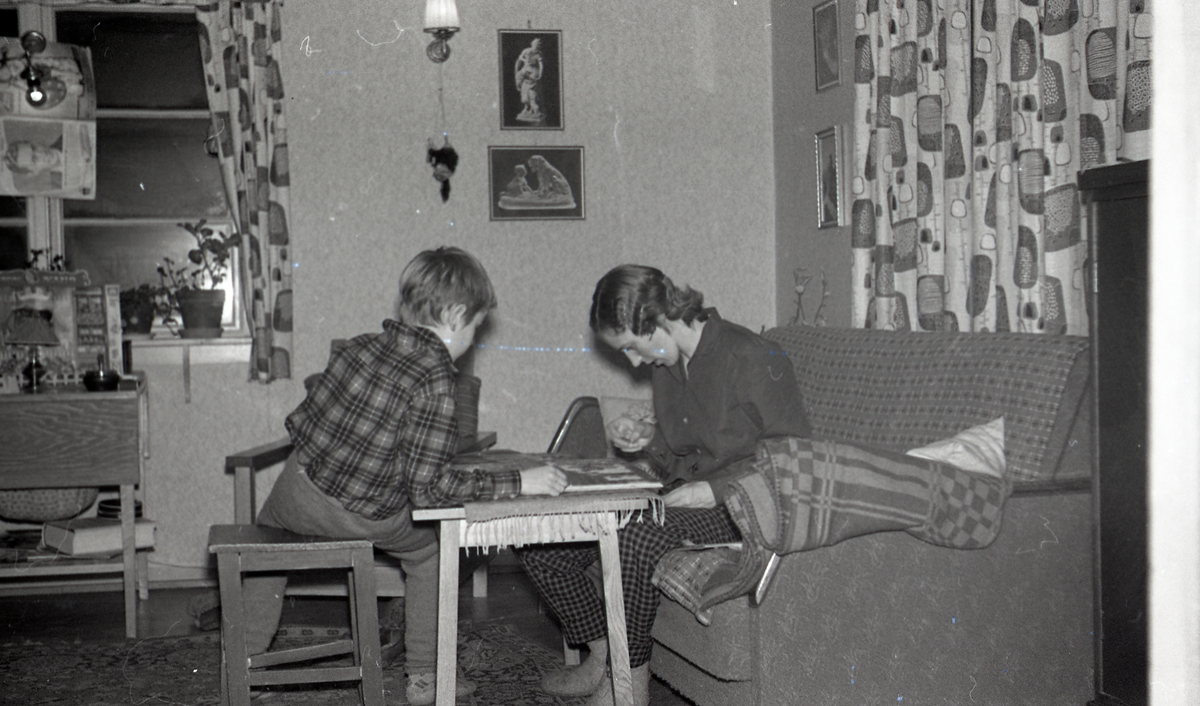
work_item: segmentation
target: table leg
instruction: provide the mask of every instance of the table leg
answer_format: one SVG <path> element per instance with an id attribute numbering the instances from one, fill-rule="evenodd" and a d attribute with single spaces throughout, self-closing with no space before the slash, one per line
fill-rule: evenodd
<path id="1" fill-rule="evenodd" d="M 487 559 L 480 566 L 476 568 L 472 575 L 473 579 L 473 598 L 486 598 L 488 594 L 488 565 L 491 559 Z"/>
<path id="2" fill-rule="evenodd" d="M 136 551 L 137 579 L 137 593 L 139 600 L 144 601 L 149 600 L 148 587 L 148 553 L 145 551 Z"/>
<path id="3" fill-rule="evenodd" d="M 136 544 L 134 518 L 134 491 L 131 485 L 120 486 L 123 580 L 126 634 L 127 638 L 136 638 L 137 634 Z"/>
<path id="4" fill-rule="evenodd" d="M 625 616 L 617 535 L 617 522 L 614 514 L 610 513 L 606 516 L 605 526 L 600 529 L 599 541 L 603 584 L 608 626 L 609 653 L 612 675 L 615 706 L 632 706 L 633 700 Z"/>
<path id="5" fill-rule="evenodd" d="M 454 706 L 456 690 L 458 600 L 458 581 L 461 520 L 443 520 L 440 524 L 441 529 L 439 540 L 440 548 L 438 594 L 439 598 L 438 613 L 438 632 L 436 678 L 436 706 Z"/>

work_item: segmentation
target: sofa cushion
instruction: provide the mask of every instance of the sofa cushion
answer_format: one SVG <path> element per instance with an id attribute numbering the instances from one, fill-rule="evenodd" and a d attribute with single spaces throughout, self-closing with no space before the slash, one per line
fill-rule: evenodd
<path id="1" fill-rule="evenodd" d="M 902 332 L 818 327 L 798 325 L 767 330 L 765 337 L 781 345 L 791 359 L 815 437 L 875 446 L 901 452 L 948 437 L 966 428 L 1004 416 L 1007 474 L 1014 483 L 1070 479 L 1059 473 L 1059 464 L 1089 380 L 1088 339 L 1077 336 L 1049 336 L 1015 333 Z"/>

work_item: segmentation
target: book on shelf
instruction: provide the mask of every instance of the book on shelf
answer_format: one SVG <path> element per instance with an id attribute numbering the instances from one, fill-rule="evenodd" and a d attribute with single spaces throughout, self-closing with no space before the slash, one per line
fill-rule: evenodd
<path id="1" fill-rule="evenodd" d="M 113 519 L 92 517 L 46 522 L 42 529 L 42 543 L 45 547 L 66 555 L 79 556 L 112 555 L 122 551 L 121 525 L 120 519 Z M 155 523 L 150 519 L 138 518 L 135 522 L 135 546 L 140 549 L 153 547 L 155 539 Z"/>
<path id="2" fill-rule="evenodd" d="M 545 453 L 527 453 L 499 450 L 457 455 L 451 462 L 451 467 L 462 470 L 482 470 L 494 472 L 527 470 L 549 465 L 560 469 L 568 478 L 567 492 L 579 492 L 638 489 L 662 489 L 662 482 L 640 466 L 619 458 L 601 458 L 589 459 L 564 457 Z"/>
<path id="3" fill-rule="evenodd" d="M 80 287 L 75 290 L 74 331 L 76 348 L 75 353 L 77 363 L 85 371 L 95 366 L 99 355 L 103 357 L 105 367 L 119 371 L 123 369 L 122 341 L 119 298 L 120 286 L 114 283 L 101 286 Z"/>

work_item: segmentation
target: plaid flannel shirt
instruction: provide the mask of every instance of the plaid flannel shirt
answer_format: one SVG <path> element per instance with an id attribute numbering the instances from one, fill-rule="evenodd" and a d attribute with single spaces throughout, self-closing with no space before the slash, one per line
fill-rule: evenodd
<path id="1" fill-rule="evenodd" d="M 320 491 L 338 500 L 346 509 L 375 520 L 394 516 L 410 505 L 424 507 L 519 496 L 521 478 L 517 472 L 501 473 L 455 470 L 447 466 L 459 441 L 455 413 L 455 369 L 445 346 L 430 330 L 387 320 L 382 333 L 357 336 L 332 355 L 326 369 L 285 424 L 294 443 L 300 464 Z"/>

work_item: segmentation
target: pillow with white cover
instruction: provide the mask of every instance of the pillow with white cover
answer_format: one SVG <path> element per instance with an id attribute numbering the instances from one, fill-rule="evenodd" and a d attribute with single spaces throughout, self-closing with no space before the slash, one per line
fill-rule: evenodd
<path id="1" fill-rule="evenodd" d="M 1006 468 L 1006 461 L 1004 447 L 1004 418 L 1000 417 L 987 423 L 966 429 L 952 437 L 906 452 L 909 455 L 949 464 L 968 472 L 983 473 L 1003 479 Z"/>

